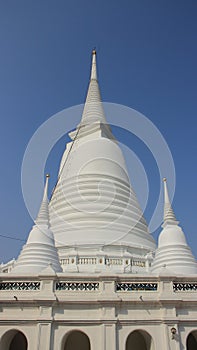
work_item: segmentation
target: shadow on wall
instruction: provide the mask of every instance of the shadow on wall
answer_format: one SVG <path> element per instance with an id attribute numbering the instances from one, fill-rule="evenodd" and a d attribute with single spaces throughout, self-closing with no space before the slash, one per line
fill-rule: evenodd
<path id="1" fill-rule="evenodd" d="M 126 350 L 133 350 L 131 349 L 140 350 L 155 350 L 155 349 L 152 338 L 146 331 L 142 330 L 136 330 L 129 334 L 129 335 L 126 342 Z"/>
<path id="2" fill-rule="evenodd" d="M 14 329 L 7 331 L 2 337 L 0 343 L 0 349 L 5 350 L 27 350 L 28 345 L 27 340 L 27 339 L 23 333 L 18 330 Z"/>
<path id="3" fill-rule="evenodd" d="M 87 335 L 80 331 L 76 330 L 68 333 L 64 339 L 63 344 L 62 350 L 79 350 L 77 349 L 84 350 L 89 350 L 91 349 L 90 345 L 90 341 Z"/>
<path id="4" fill-rule="evenodd" d="M 187 343 L 187 345 L 186 349 L 189 350 L 196 350 L 197 348 L 197 330 L 195 331 L 193 331 L 188 335 L 186 345 Z"/>

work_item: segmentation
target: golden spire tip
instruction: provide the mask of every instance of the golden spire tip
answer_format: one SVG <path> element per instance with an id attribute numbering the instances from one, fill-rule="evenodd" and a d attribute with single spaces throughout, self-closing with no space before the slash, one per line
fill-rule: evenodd
<path id="1" fill-rule="evenodd" d="M 46 178 L 50 178 L 50 174 L 46 174 Z"/>

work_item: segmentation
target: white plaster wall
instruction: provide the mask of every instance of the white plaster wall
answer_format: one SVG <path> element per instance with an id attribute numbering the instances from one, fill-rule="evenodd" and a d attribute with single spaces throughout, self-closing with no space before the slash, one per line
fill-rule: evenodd
<path id="1" fill-rule="evenodd" d="M 91 349 L 92 350 L 104 349 L 102 346 L 103 342 L 102 341 L 102 325 L 85 325 L 85 322 L 81 322 L 81 324 L 76 322 L 76 324 L 70 325 L 62 324 L 64 323 L 60 324 L 54 326 L 54 337 L 52 345 L 52 349 L 57 350 L 63 350 L 64 348 L 65 337 L 72 331 L 80 331 L 84 333 L 88 336 L 90 341 Z"/>
<path id="2" fill-rule="evenodd" d="M 53 323 L 45 321 L 41 322 L 35 320 L 35 323 L 25 324 L 17 324 L 14 322 L 4 325 L 0 324 L 0 350 L 5 350 L 5 342 L 2 346 L 1 340 L 4 334 L 8 331 L 14 329 L 22 332 L 26 336 L 28 343 L 28 350 L 63 350 L 63 346 L 66 335 L 70 332 L 76 330 L 84 332 L 89 337 L 91 346 L 91 350 L 96 350 L 100 349 L 105 350 L 126 350 L 126 342 L 130 333 L 136 330 L 142 330 L 147 332 L 152 338 L 153 342 L 149 350 L 185 350 L 187 337 L 191 331 L 197 330 L 197 320 L 195 324 L 182 323 L 181 326 L 177 325 L 172 322 L 165 323 L 161 321 L 155 323 L 153 319 L 148 322 L 139 322 L 135 323 L 128 319 L 126 323 L 119 322 L 117 319 L 106 320 L 88 321 L 82 318 L 81 321 L 72 321 L 68 322 L 58 321 Z M 171 332 L 171 327 L 176 325 L 177 333 L 174 339 L 172 339 Z"/>
<path id="3" fill-rule="evenodd" d="M 129 291 L 115 292 L 115 281 L 120 282 L 120 276 L 85 276 L 80 275 L 77 280 L 83 282 L 97 281 L 101 284 L 98 291 L 68 291 L 64 290 L 56 291 L 54 282 L 58 277 L 53 275 L 41 279 L 41 289 L 35 292 L 27 291 L 0 291 L 0 340 L 7 330 L 16 329 L 24 333 L 28 341 L 28 350 L 61 350 L 64 338 L 70 331 L 77 330 L 84 332 L 90 338 L 91 350 L 125 350 L 127 337 L 133 330 L 142 330 L 147 332 L 153 339 L 152 347 L 147 350 L 186 350 L 186 340 L 189 333 L 197 328 L 197 291 L 187 291 L 173 292 L 173 279 L 167 276 L 159 277 L 143 277 L 144 282 L 151 282 L 156 281 L 158 285 L 158 290 L 154 292 L 144 291 Z M 122 281 L 138 282 L 142 281 L 142 277 L 123 275 Z M 58 275 L 63 281 L 77 281 L 76 275 Z M 175 281 L 188 282 L 188 278 L 176 277 Z M 172 340 L 171 327 L 176 327 L 177 332 Z M 189 281 L 195 284 L 197 279 L 194 275 Z M 0 341 L 0 350 L 6 350 L 2 345 Z M 12 276 L 7 276 L 8 280 L 12 280 Z M 6 281 L 4 274 L 1 278 Z M 13 298 L 14 294 L 18 299 Z"/>

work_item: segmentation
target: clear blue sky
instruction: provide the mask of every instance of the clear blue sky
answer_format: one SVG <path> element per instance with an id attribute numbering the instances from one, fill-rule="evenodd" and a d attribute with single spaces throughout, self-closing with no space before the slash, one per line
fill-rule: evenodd
<path id="1" fill-rule="evenodd" d="M 177 179 L 176 184 L 176 192 L 173 205 L 176 214 L 181 223 L 193 252 L 197 255 L 196 214 L 196 201 L 197 195 L 196 180 L 197 84 L 197 2 L 193 0 L 130 0 L 126 1 L 106 0 L 91 1 L 39 0 L 3 0 L 0 4 L 0 114 L 1 121 L 0 138 L 1 181 L 0 186 L 0 215 L 1 219 L 0 234 L 25 240 L 31 228 L 32 223 L 23 201 L 20 182 L 22 158 L 29 139 L 41 123 L 60 110 L 84 102 L 89 75 L 90 55 L 92 48 L 96 46 L 98 54 L 100 88 L 104 101 L 119 103 L 133 108 L 144 114 L 157 126 L 164 136 L 172 152 L 176 168 Z M 148 175 L 151 189 L 151 198 L 146 216 L 150 216 L 158 193 L 158 174 L 153 171 L 153 160 L 135 138 L 132 140 L 134 150 L 142 160 Z M 0 260 L 5 262 L 18 254 L 24 242 L 0 237 Z M 52 153 L 47 165 L 52 176 L 52 185 L 55 180 L 58 163 L 66 140 L 62 140 Z"/>

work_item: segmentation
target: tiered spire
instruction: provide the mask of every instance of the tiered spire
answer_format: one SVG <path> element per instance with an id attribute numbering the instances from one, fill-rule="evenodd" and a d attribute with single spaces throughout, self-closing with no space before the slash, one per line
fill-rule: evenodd
<path id="1" fill-rule="evenodd" d="M 59 261 L 56 247 L 55 247 L 53 234 L 49 226 L 49 219 L 48 200 L 47 196 L 49 175 L 46 175 L 46 182 L 42 201 L 38 215 L 34 225 L 29 235 L 27 242 L 24 246 L 19 256 L 15 266 L 11 273 L 31 273 L 35 274 L 39 273 L 49 265 L 51 265 L 52 269 L 56 272 L 60 272 L 62 270 Z"/>
<path id="2" fill-rule="evenodd" d="M 164 266 L 173 274 L 197 274 L 197 264 L 187 243 L 182 228 L 178 226 L 179 221 L 177 221 L 169 199 L 166 179 L 164 177 L 164 220 L 162 225 L 163 229 L 160 234 L 158 244 L 158 248 L 156 251 L 155 258 L 152 265 L 152 272 L 157 273 L 162 273 Z"/>
<path id="3" fill-rule="evenodd" d="M 44 191 L 43 197 L 39 212 L 38 211 L 37 220 L 36 218 L 35 222 L 37 225 L 41 225 L 43 224 L 48 225 L 49 221 L 49 217 L 48 202 L 48 195 L 47 197 L 48 191 L 48 184 L 50 175 L 48 173 L 46 176 L 46 181 Z"/>
<path id="4" fill-rule="evenodd" d="M 48 200 L 47 196 L 49 175 L 47 175 L 43 198 L 37 218 L 12 272 L 17 273 L 30 273 L 37 274 L 45 270 L 58 272 L 62 271 L 54 241 L 54 235 L 61 259 L 73 262 L 63 267 L 68 271 L 88 272 L 103 271 L 109 267 L 107 261 L 118 261 L 121 255 L 121 260 L 135 257 L 140 260 L 148 253 L 154 251 L 155 243 L 149 232 L 137 199 L 129 181 L 126 165 L 121 151 L 111 132 L 110 127 L 106 122 L 97 78 L 96 51 L 93 49 L 90 80 L 81 122 L 77 128 L 69 134 L 72 140 L 67 146 L 61 161 L 59 179 L 48 209 Z M 177 221 L 169 199 L 166 179 L 164 179 L 164 214 L 163 229 L 159 237 L 158 247 L 152 267 L 152 272 L 160 273 L 165 265 L 172 274 L 197 274 L 197 264 L 188 246 L 183 232 Z M 125 266 L 114 263 L 113 271 L 125 272 Z M 78 259 L 84 259 L 84 255 L 88 264 L 78 264 Z M 98 261 L 98 251 L 101 257 Z"/>
<path id="5" fill-rule="evenodd" d="M 104 123 L 105 125 L 106 121 L 105 116 L 101 99 L 100 91 L 97 79 L 97 73 L 96 54 L 96 50 L 92 50 L 92 62 L 90 80 L 86 99 L 80 125 L 89 125 L 93 123 Z"/>
<path id="6" fill-rule="evenodd" d="M 93 49 L 90 80 L 81 122 L 76 129 L 69 134 L 73 142 L 68 144 L 62 158 L 59 174 L 59 179 L 49 206 L 51 227 L 53 231 L 61 260 L 68 259 L 72 256 L 74 263 L 63 266 L 66 271 L 90 271 L 94 270 L 101 271 L 107 267 L 107 263 L 101 264 L 76 264 L 84 256 L 94 258 L 98 263 L 98 251 L 102 250 L 105 257 L 100 261 L 107 262 L 107 255 L 111 259 L 125 256 L 127 258 L 133 254 L 140 259 L 150 251 L 155 250 L 155 243 L 149 232 L 136 196 L 130 185 L 126 164 L 121 150 L 111 131 L 109 126 L 106 122 L 97 79 L 96 58 L 96 51 Z M 113 271 L 124 271 L 124 266 L 113 266 Z M 73 256 L 73 246 L 76 250 L 76 256 Z"/>
<path id="7" fill-rule="evenodd" d="M 164 187 L 164 210 L 163 223 L 163 227 L 169 223 L 170 224 L 178 224 L 178 221 L 177 221 L 169 199 L 167 184 L 167 182 L 166 178 L 163 179 Z"/>

